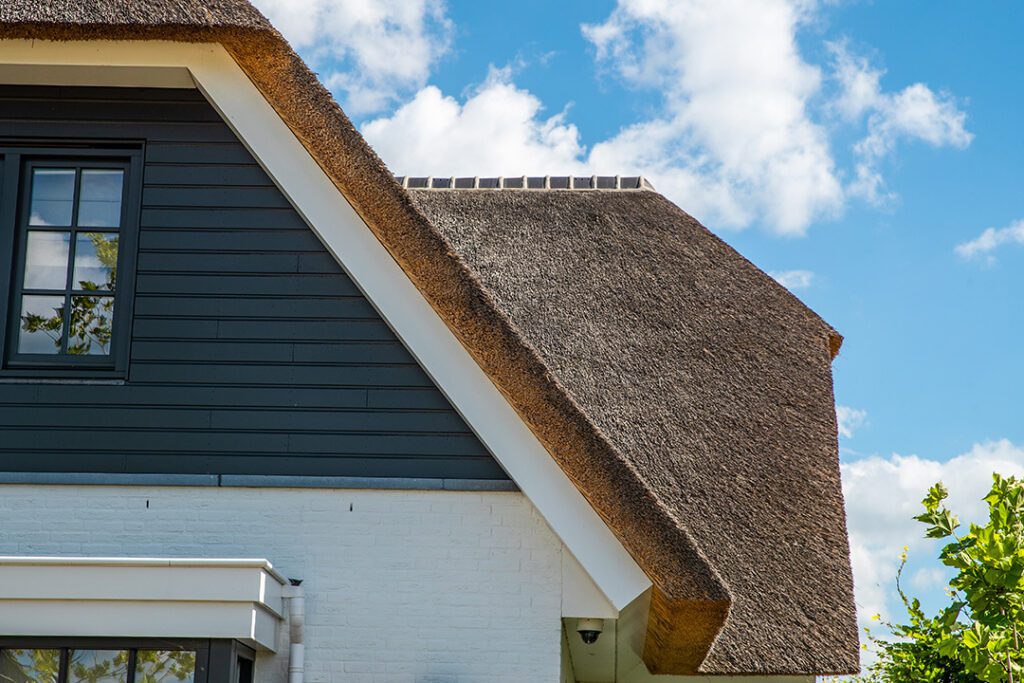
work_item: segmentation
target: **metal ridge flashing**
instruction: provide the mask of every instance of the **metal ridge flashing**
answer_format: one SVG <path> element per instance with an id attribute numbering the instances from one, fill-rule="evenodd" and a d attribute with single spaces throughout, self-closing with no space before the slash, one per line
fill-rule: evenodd
<path id="1" fill-rule="evenodd" d="M 396 181 L 405 189 L 446 190 L 456 189 L 463 190 L 645 190 L 656 191 L 652 183 L 643 176 L 529 176 L 470 177 L 400 176 L 395 176 Z"/>

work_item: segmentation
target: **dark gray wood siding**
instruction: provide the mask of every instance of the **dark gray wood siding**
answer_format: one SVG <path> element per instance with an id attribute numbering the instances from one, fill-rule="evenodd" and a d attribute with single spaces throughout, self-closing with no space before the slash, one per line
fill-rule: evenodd
<path id="1" fill-rule="evenodd" d="M 0 136 L 9 139 L 139 140 L 145 144 L 145 166 L 128 382 L 121 384 L 83 384 L 0 380 L 0 471 L 302 475 L 506 480 L 507 476 L 215 111 L 197 91 L 34 87 L 0 87 Z"/>

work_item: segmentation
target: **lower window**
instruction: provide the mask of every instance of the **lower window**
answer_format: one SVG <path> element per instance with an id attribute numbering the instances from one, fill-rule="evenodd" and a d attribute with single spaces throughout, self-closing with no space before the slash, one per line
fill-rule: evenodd
<path id="1" fill-rule="evenodd" d="M 254 652 L 243 644 L 225 640 L 200 640 L 184 641 L 144 640 L 36 638 L 32 639 L 2 638 L 0 642 L 0 683 L 221 683 L 225 681 L 248 683 L 252 681 Z"/>
<path id="2" fill-rule="evenodd" d="M 41 648 L 5 648 L 0 651 L 0 681 L 12 681 L 28 683 L 153 683 L 159 682 L 196 683 L 196 651 L 187 650 L 105 649 Z"/>

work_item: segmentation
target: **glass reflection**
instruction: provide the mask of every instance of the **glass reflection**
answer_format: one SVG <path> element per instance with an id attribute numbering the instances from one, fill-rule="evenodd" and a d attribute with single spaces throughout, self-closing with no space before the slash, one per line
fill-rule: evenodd
<path id="1" fill-rule="evenodd" d="M 115 282 L 118 253 L 118 235 L 114 233 L 78 233 L 76 237 L 75 260 L 73 282 L 75 288 L 88 291 L 113 291 Z"/>
<path id="2" fill-rule="evenodd" d="M 57 683 L 60 665 L 60 649 L 5 649 L 0 652 L 0 681 L 19 683 Z"/>
<path id="3" fill-rule="evenodd" d="M 85 227 L 102 227 L 115 228 L 120 226 L 121 204 L 124 174 L 122 170 L 91 169 L 82 171 L 78 219 L 78 225 Z"/>
<path id="4" fill-rule="evenodd" d="M 128 683 L 128 650 L 69 650 L 68 683 Z"/>
<path id="5" fill-rule="evenodd" d="M 114 298 L 110 296 L 72 296 L 69 326 L 70 337 L 67 350 L 70 355 L 109 355 L 112 332 L 112 324 L 114 308 Z"/>
<path id="6" fill-rule="evenodd" d="M 69 253 L 70 233 L 58 232 L 29 231 L 27 235 L 26 256 L 24 279 L 24 287 L 30 289 L 64 289 L 66 284 Z"/>
<path id="7" fill-rule="evenodd" d="M 135 683 L 194 683 L 195 677 L 196 656 L 194 651 L 169 651 L 139 650 L 137 654 Z"/>
<path id="8" fill-rule="evenodd" d="M 49 296 L 27 295 L 22 297 L 21 316 L 21 326 L 19 334 L 18 351 L 25 354 L 56 354 L 60 352 L 62 343 L 63 321 L 65 298 L 61 296 Z"/>
<path id="9" fill-rule="evenodd" d="M 71 226 L 74 195 L 75 169 L 49 169 L 35 168 L 33 174 L 29 225 L 38 226 Z"/>

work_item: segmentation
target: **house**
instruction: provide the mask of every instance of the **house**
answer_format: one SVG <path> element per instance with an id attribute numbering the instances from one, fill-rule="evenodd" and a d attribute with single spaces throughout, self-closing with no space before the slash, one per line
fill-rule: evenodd
<path id="1" fill-rule="evenodd" d="M 432 681 L 659 682 L 756 680 L 795 683 L 858 669 L 858 645 L 838 462 L 831 365 L 842 338 L 802 303 L 639 178 L 394 178 L 275 29 L 244 0 L 0 0 L 0 534 L 0 681 Z"/>

